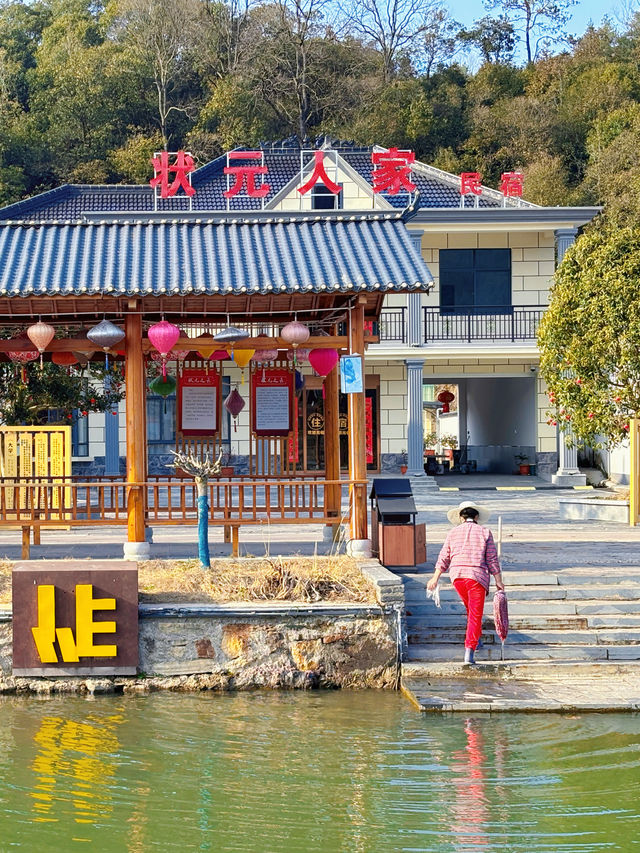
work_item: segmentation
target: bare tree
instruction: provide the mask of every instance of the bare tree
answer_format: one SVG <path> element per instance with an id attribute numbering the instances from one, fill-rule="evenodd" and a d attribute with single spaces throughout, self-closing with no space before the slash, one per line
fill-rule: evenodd
<path id="1" fill-rule="evenodd" d="M 185 59 L 194 47 L 203 8 L 197 0 L 121 0 L 118 7 L 119 14 L 114 23 L 114 32 L 122 44 L 134 71 L 144 76 L 151 75 L 156 95 L 156 118 L 163 140 L 164 148 L 168 148 L 168 119 L 172 112 L 189 113 L 189 105 L 180 102 L 178 95 L 181 83 L 188 72 L 189 64 Z"/>
<path id="2" fill-rule="evenodd" d="M 446 8 L 434 6 L 428 9 L 423 19 L 423 28 L 421 33 L 419 54 L 420 60 L 420 69 L 428 79 L 437 67 L 445 64 L 455 56 L 458 46 L 458 34 L 462 25 L 454 19 Z"/>
<path id="3" fill-rule="evenodd" d="M 553 42 L 567 40 L 566 26 L 570 17 L 569 9 L 577 5 L 579 0 L 485 0 L 485 8 L 490 11 L 500 9 L 512 24 L 515 32 L 521 34 L 525 44 L 528 65 L 532 63 L 543 49 L 548 48 Z"/>
<path id="4" fill-rule="evenodd" d="M 388 82 L 393 76 L 399 55 L 416 47 L 418 39 L 427 27 L 427 16 L 435 10 L 441 8 L 440 0 L 355 0 L 341 6 L 342 11 L 347 17 L 353 30 L 362 38 L 372 43 L 381 55 L 383 82 Z"/>
<path id="5" fill-rule="evenodd" d="M 247 45 L 244 36 L 251 23 L 251 12 L 259 0 L 227 0 L 223 2 L 216 0 L 203 0 L 202 26 L 197 30 L 197 63 L 209 77 L 218 79 L 238 71 L 242 64 L 247 50 Z"/>

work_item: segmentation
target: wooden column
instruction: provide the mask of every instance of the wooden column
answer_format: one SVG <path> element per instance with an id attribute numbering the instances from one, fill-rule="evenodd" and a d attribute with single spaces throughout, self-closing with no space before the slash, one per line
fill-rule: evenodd
<path id="1" fill-rule="evenodd" d="M 339 372 L 337 367 L 327 375 L 324 381 L 324 442 L 325 464 L 325 477 L 329 480 L 340 480 L 340 446 L 339 423 Z M 339 486 L 328 486 L 325 490 L 325 514 L 339 519 L 341 514 L 341 490 Z M 333 329 L 331 334 L 337 334 L 337 330 Z"/>
<path id="2" fill-rule="evenodd" d="M 138 314 L 128 314 L 125 319 L 125 376 L 126 398 L 126 420 L 127 482 L 134 483 L 144 482 L 146 469 L 145 459 L 146 451 L 145 415 L 146 401 L 144 365 L 142 346 L 142 317 Z M 128 520 L 128 543 L 145 543 L 145 525 L 144 494 L 142 488 L 133 487 L 128 490 L 127 506 Z"/>
<path id="3" fill-rule="evenodd" d="M 348 395 L 349 434 L 349 479 L 366 479 L 365 411 L 365 390 L 361 393 Z M 368 540 L 367 507 L 366 484 L 361 486 L 352 486 L 350 490 L 351 530 L 351 538 L 355 540 Z M 360 354 L 364 358 L 364 298 L 360 297 L 350 316 L 351 336 L 350 334 L 350 352 Z"/>

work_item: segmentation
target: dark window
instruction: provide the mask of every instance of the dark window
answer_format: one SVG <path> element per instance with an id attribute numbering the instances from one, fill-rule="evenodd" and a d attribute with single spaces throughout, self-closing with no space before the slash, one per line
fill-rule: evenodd
<path id="1" fill-rule="evenodd" d="M 317 210 L 323 210 L 340 209 L 342 206 L 342 191 L 338 194 L 333 193 L 323 184 L 316 184 L 312 190 L 312 209 Z"/>
<path id="2" fill-rule="evenodd" d="M 149 452 L 153 454 L 160 454 L 167 453 L 175 448 L 176 399 L 175 395 L 164 398 L 159 395 L 147 395 L 147 429 Z"/>
<path id="3" fill-rule="evenodd" d="M 461 314 L 466 313 L 510 313 L 512 308 L 511 285 L 511 251 L 507 249 L 452 249 L 439 251 L 440 300 L 441 312 Z"/>

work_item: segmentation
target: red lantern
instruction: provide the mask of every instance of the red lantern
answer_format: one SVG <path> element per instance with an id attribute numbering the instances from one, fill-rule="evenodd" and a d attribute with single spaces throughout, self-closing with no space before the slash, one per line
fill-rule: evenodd
<path id="1" fill-rule="evenodd" d="M 450 404 L 455 398 L 454 394 L 447 390 L 443 390 L 437 395 L 437 400 L 443 404 L 442 409 L 442 413 L 448 413 L 450 410 Z"/>
<path id="2" fill-rule="evenodd" d="M 339 353 L 334 349 L 313 349 L 309 354 L 309 361 L 313 369 L 321 376 L 325 377 L 335 368 L 339 361 Z"/>
<path id="3" fill-rule="evenodd" d="M 166 361 L 172 348 L 178 340 L 180 336 L 180 329 L 175 325 L 163 319 L 159 322 L 151 326 L 148 330 L 148 337 L 151 343 L 160 354 L 162 358 L 162 376 L 166 378 Z"/>
<path id="4" fill-rule="evenodd" d="M 21 365 L 21 380 L 23 384 L 26 382 L 26 375 L 25 364 L 35 360 L 38 358 L 38 351 L 12 351 L 7 353 L 8 358 L 14 363 Z"/>
<path id="5" fill-rule="evenodd" d="M 51 361 L 55 364 L 61 366 L 70 366 L 75 364 L 79 361 L 73 352 L 65 351 L 61 351 L 59 352 L 53 352 L 51 356 Z"/>
<path id="6" fill-rule="evenodd" d="M 231 414 L 234 419 L 234 431 L 237 431 L 237 418 L 240 413 L 245 407 L 245 401 L 239 392 L 237 388 L 234 388 L 224 401 L 223 405 L 227 411 Z"/>

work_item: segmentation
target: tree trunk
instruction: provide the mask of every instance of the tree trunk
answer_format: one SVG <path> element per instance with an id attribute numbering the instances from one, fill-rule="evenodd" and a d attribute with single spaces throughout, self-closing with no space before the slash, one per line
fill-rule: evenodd
<path id="1" fill-rule="evenodd" d="M 209 510 L 207 488 L 207 480 L 196 479 L 198 498 L 198 553 L 201 564 L 204 569 L 210 569 L 210 557 L 208 539 L 208 516 Z"/>

